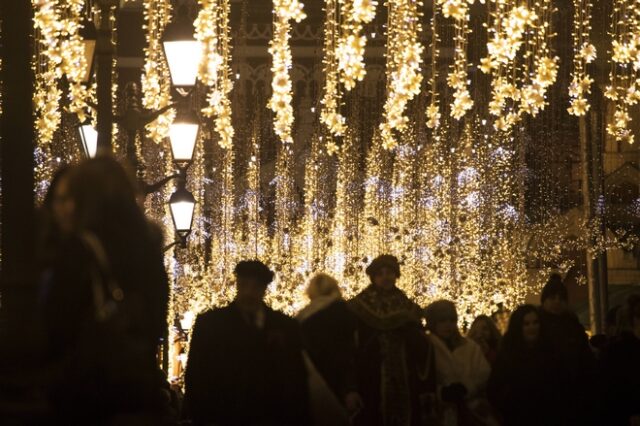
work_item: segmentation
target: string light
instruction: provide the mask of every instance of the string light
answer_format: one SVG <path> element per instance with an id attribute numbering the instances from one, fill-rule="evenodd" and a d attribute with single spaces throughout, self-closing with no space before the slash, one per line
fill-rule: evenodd
<path id="1" fill-rule="evenodd" d="M 490 39 L 487 44 L 488 56 L 481 59 L 480 70 L 492 76 L 492 98 L 489 104 L 489 113 L 496 117 L 494 127 L 501 131 L 509 131 L 526 114 L 536 116 L 546 105 L 546 91 L 555 81 L 557 77 L 559 58 L 550 54 L 549 41 L 555 36 L 551 31 L 551 19 L 554 11 L 549 0 L 542 0 L 533 4 L 531 8 L 510 2 L 498 1 L 490 1 L 490 19 L 488 27 Z M 527 29 L 531 29 L 532 36 L 528 36 Z"/>
<path id="2" fill-rule="evenodd" d="M 447 78 L 447 84 L 454 89 L 453 98 L 453 102 L 450 113 L 451 116 L 458 120 L 462 118 L 473 106 L 473 102 L 468 89 L 469 80 L 468 76 L 467 45 L 467 37 L 469 33 L 468 27 L 470 18 L 469 7 L 473 1 L 461 0 L 438 0 L 438 4 L 442 6 L 442 11 L 444 18 L 454 18 L 454 60 Z"/>
<path id="3" fill-rule="evenodd" d="M 142 102 L 143 106 L 150 110 L 159 110 L 171 104 L 171 83 L 168 65 L 162 49 L 161 40 L 164 29 L 171 20 L 171 0 L 144 0 L 144 26 L 147 45 L 144 50 L 144 68 L 141 76 Z M 170 126 L 174 119 L 176 113 L 174 109 L 170 109 L 157 117 L 153 122 L 149 123 L 146 127 L 148 137 L 157 143 L 161 143 L 169 134 Z"/>
<path id="4" fill-rule="evenodd" d="M 364 59 L 364 51 L 366 44 L 366 36 L 362 35 L 364 25 L 370 22 L 374 19 L 377 6 L 377 2 L 372 0 L 339 0 L 341 13 L 343 18 L 341 25 L 342 33 L 338 40 L 336 48 L 336 54 L 338 61 L 338 68 L 340 72 L 340 79 L 346 90 L 348 91 L 355 87 L 356 83 L 363 80 L 366 74 Z"/>
<path id="5" fill-rule="evenodd" d="M 405 131 L 409 118 L 404 115 L 407 103 L 419 93 L 422 80 L 420 65 L 422 61 L 423 47 L 419 41 L 418 36 L 422 29 L 420 24 L 421 14 L 419 10 L 421 2 L 406 0 L 388 2 L 388 14 L 389 18 L 387 42 L 387 99 L 384 106 L 384 119 L 380 126 L 381 135 L 385 149 L 392 150 L 397 144 L 392 131 Z"/>
<path id="6" fill-rule="evenodd" d="M 637 104 L 640 99 L 640 91 L 638 87 L 640 64 L 640 12 L 635 1 L 631 0 L 618 0 L 613 3 L 613 11 L 611 21 L 612 48 L 611 57 L 611 67 L 609 75 L 609 84 L 605 90 L 605 96 L 613 102 L 615 110 L 613 120 L 607 126 L 607 133 L 614 137 L 618 141 L 623 141 L 630 144 L 634 142 L 634 136 L 629 126 L 631 119 L 629 112 L 629 107 Z"/>
<path id="7" fill-rule="evenodd" d="M 324 38 L 324 57 L 323 61 L 324 67 L 325 81 L 323 98 L 321 101 L 322 107 L 320 115 L 320 120 L 333 135 L 340 136 L 346 131 L 346 118 L 339 113 L 339 109 L 341 97 L 340 95 L 339 76 L 338 60 L 336 52 L 337 40 L 339 35 L 338 20 L 339 17 L 338 0 L 325 0 L 326 15 Z M 337 147 L 331 138 L 329 148 L 332 153 L 338 148 Z"/>
<path id="8" fill-rule="evenodd" d="M 585 115 L 590 107 L 586 97 L 591 93 L 591 87 L 593 80 L 587 72 L 587 65 L 595 60 L 596 56 L 596 50 L 590 40 L 591 22 L 591 13 L 592 5 L 590 0 L 574 0 L 574 23 L 572 36 L 574 51 L 573 66 L 571 82 L 569 87 L 570 105 L 568 112 L 573 115 L 580 116 Z"/>
<path id="9" fill-rule="evenodd" d="M 438 11 L 438 2 L 434 2 L 432 6 L 431 29 L 431 62 L 430 71 L 431 75 L 429 81 L 429 92 L 428 96 L 429 100 L 429 104 L 426 110 L 427 123 L 427 127 L 431 129 L 439 128 L 441 116 L 438 97 L 438 89 L 437 85 L 438 79 L 438 66 L 439 50 L 438 46 L 440 42 L 437 29 L 438 19 L 437 21 Z"/>
<path id="10" fill-rule="evenodd" d="M 200 0 L 201 9 L 195 24 L 196 28 L 196 37 L 204 47 L 204 52 L 199 72 L 200 79 L 208 86 L 212 88 L 207 97 L 207 106 L 203 110 L 204 116 L 215 117 L 215 129 L 219 136 L 218 142 L 224 149 L 231 149 L 235 132 L 232 122 L 232 113 L 229 95 L 233 87 L 230 67 L 231 55 L 229 26 L 230 6 L 229 0 Z"/>
<path id="11" fill-rule="evenodd" d="M 267 106 L 275 113 L 274 127 L 275 132 L 283 143 L 292 145 L 293 141 L 291 133 L 294 119 L 292 105 L 292 85 L 288 70 L 292 67 L 292 56 L 289 44 L 291 25 L 290 21 L 301 22 L 306 16 L 303 10 L 303 4 L 297 0 L 273 0 L 274 15 L 273 38 L 270 43 L 269 52 L 272 56 L 272 66 L 271 70 L 273 74 L 272 87 L 272 96 Z"/>
<path id="12" fill-rule="evenodd" d="M 54 133 L 60 125 L 61 115 L 59 104 L 62 92 L 58 86 L 60 80 L 65 77 L 69 84 L 69 111 L 77 115 L 80 121 L 86 120 L 87 100 L 92 97 L 91 90 L 83 85 L 82 81 L 87 64 L 84 52 L 84 45 L 79 33 L 83 16 L 84 0 L 63 1 L 59 0 L 31 0 L 34 10 L 33 25 L 37 32 L 38 50 L 36 80 L 34 100 L 38 138 L 39 143 L 45 145 L 53 140 Z"/>

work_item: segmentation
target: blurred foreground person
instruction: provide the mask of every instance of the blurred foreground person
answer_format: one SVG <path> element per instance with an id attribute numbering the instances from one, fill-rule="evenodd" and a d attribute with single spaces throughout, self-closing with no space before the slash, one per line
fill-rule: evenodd
<path id="1" fill-rule="evenodd" d="M 541 302 L 540 319 L 545 336 L 549 339 L 550 348 L 558 364 L 560 370 L 559 385 L 565 401 L 561 415 L 567 425 L 579 424 L 583 425 L 598 424 L 595 420 L 596 398 L 595 393 L 598 387 L 595 365 L 595 357 L 589 345 L 587 335 L 584 328 L 580 323 L 576 315 L 569 309 L 568 300 L 568 292 L 559 274 L 553 274 L 543 288 L 541 295 Z"/>
<path id="2" fill-rule="evenodd" d="M 504 426 L 522 426 L 559 425 L 563 424 L 559 414 L 559 408 L 562 403 L 561 394 L 557 393 L 558 369 L 548 344 L 544 340 L 541 330 L 539 310 L 534 305 L 523 305 L 516 309 L 512 315 L 489 380 L 488 395 L 493 406 L 500 416 Z"/>
<path id="3" fill-rule="evenodd" d="M 53 188 L 53 208 L 58 226 L 65 236 L 51 253 L 46 272 L 43 276 L 42 317 L 47 340 L 47 357 L 52 368 L 49 395 L 58 421 L 67 424 L 119 424 L 133 420 L 138 424 L 161 424 L 165 409 L 161 376 L 156 365 L 156 347 L 166 328 L 168 285 L 160 245 L 155 234 L 137 203 L 134 187 L 123 168 L 112 158 L 103 157 L 86 161 L 72 169 Z"/>
<path id="4" fill-rule="evenodd" d="M 266 306 L 263 301 L 268 286 L 274 275 L 267 266 L 256 260 L 239 262 L 234 270 L 237 287 L 236 299 L 226 307 L 214 309 L 199 315 L 194 326 L 185 378 L 185 417 L 190 418 L 194 425 L 280 425 L 301 426 L 310 424 L 307 376 L 302 355 L 302 345 L 299 327 L 296 321 Z"/>
<path id="5" fill-rule="evenodd" d="M 618 311 L 618 334 L 604 352 L 602 363 L 602 371 L 605 382 L 606 402 L 605 419 L 608 425 L 614 426 L 623 425 L 640 426 L 640 295 L 629 296 L 628 302 Z"/>
<path id="6" fill-rule="evenodd" d="M 436 374 L 440 404 L 439 413 L 439 424 L 443 426 L 470 425 L 491 425 L 496 424 L 491 414 L 488 402 L 484 396 L 485 387 L 490 374 L 490 367 L 479 345 L 472 340 L 462 336 L 457 326 L 458 318 L 455 304 L 447 300 L 440 300 L 430 304 L 425 310 L 425 314 L 429 331 L 429 339 L 433 346 L 435 355 Z"/>
<path id="7" fill-rule="evenodd" d="M 354 425 L 377 426 L 397 425 L 406 426 L 423 424 L 424 408 L 421 403 L 421 395 L 434 391 L 431 349 L 421 327 L 421 309 L 403 293 L 395 284 L 400 275 L 400 266 L 396 258 L 390 255 L 382 255 L 373 260 L 366 270 L 372 283 L 348 303 L 357 318 L 357 363 L 359 389 L 364 401 L 364 407 L 354 420 Z"/>
<path id="8" fill-rule="evenodd" d="M 479 315 L 473 322 L 467 334 L 467 337 L 477 343 L 481 348 L 488 362 L 492 365 L 495 361 L 501 338 L 501 334 L 492 318 L 486 315 Z"/>
<path id="9" fill-rule="evenodd" d="M 298 313 L 297 318 L 301 323 L 304 346 L 312 362 L 331 390 L 351 414 L 357 412 L 363 404 L 357 392 L 357 385 L 355 367 L 355 318 L 348 307 L 342 296 L 337 280 L 325 273 L 318 273 L 311 278 L 307 290 L 310 303 Z"/>

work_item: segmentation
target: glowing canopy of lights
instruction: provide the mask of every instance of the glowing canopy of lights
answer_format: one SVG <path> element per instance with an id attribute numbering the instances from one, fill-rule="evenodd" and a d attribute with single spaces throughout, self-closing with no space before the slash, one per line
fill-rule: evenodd
<path id="1" fill-rule="evenodd" d="M 166 201 L 174 191 L 171 185 L 145 203 L 150 215 L 163 223 L 166 235 L 173 232 L 172 217 L 192 229 L 187 250 L 175 249 L 165 260 L 174 283 L 170 317 L 181 318 L 188 329 L 195 313 L 233 298 L 232 269 L 239 259 L 256 256 L 277 271 L 268 299 L 273 306 L 292 314 L 305 304 L 304 287 L 309 274 L 323 270 L 335 274 L 348 297 L 367 284 L 363 268 L 377 255 L 386 252 L 398 255 L 403 263 L 400 286 L 422 305 L 440 297 L 456 300 L 463 320 L 522 302 L 530 284 L 538 285 L 552 268 L 565 271 L 572 265 L 566 253 L 587 248 L 592 256 L 610 247 L 627 247 L 637 240 L 627 234 L 598 238 L 598 222 L 569 222 L 559 214 L 532 222 L 526 215 L 526 157 L 529 137 L 525 117 L 538 119 L 554 94 L 551 88 L 561 78 L 560 66 L 570 67 L 570 80 L 561 80 L 570 115 L 585 115 L 594 82 L 589 72 L 597 53 L 591 40 L 592 0 L 573 0 L 572 58 L 557 58 L 554 26 L 555 9 L 551 0 L 524 2 L 509 0 L 435 0 L 431 9 L 418 1 L 325 0 L 323 88 L 319 121 L 301 156 L 294 141 L 294 115 L 291 36 L 293 24 L 306 18 L 300 0 L 273 0 L 273 36 L 269 46 L 272 76 L 269 108 L 274 112 L 273 124 L 257 113 L 248 127 L 236 117 L 248 111 L 232 111 L 231 1 L 227 0 L 200 0 L 194 32 L 203 49 L 197 68 L 201 93 L 196 90 L 193 103 L 204 115 L 201 133 L 191 129 L 189 145 L 171 155 L 167 136 L 173 136 L 175 111 L 169 109 L 146 128 L 150 145 L 138 140 L 136 147 L 147 168 L 139 173 L 158 178 L 173 171 L 172 158 L 194 155 L 186 184 L 196 203 L 168 205 Z M 84 123 L 94 88 L 80 85 L 84 54 L 78 31 L 84 9 L 84 1 L 34 0 L 34 26 L 38 49 L 36 57 L 37 192 L 41 197 L 57 161 L 50 151 L 59 140 L 65 161 L 81 157 L 63 124 L 62 95 L 69 95 L 68 111 Z M 634 0 L 615 0 L 611 26 L 610 76 L 605 95 L 616 109 L 606 130 L 617 139 L 632 143 L 630 108 L 640 100 L 638 87 L 640 64 L 640 14 Z M 160 39 L 173 14 L 170 0 L 144 0 L 146 44 L 142 79 L 143 107 L 156 110 L 171 104 L 171 80 Z M 384 7 L 387 14 L 382 100 L 372 120 L 373 102 L 361 99 L 355 87 L 373 76 L 365 55 L 367 25 L 374 25 Z M 280 142 L 272 169 L 261 165 L 267 143 L 264 128 L 272 125 Z M 538 276 L 530 277 L 526 262 L 533 259 L 540 264 Z M 567 228 L 579 229 L 577 238 L 569 238 Z M 71 83 L 67 90 L 60 83 L 64 76 Z M 303 183 L 296 173 L 304 167 Z"/>

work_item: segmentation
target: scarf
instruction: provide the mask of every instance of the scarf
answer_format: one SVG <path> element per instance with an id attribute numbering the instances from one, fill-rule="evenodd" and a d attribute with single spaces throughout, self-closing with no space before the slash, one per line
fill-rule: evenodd
<path id="1" fill-rule="evenodd" d="M 396 287 L 389 289 L 383 289 L 371 284 L 353 299 L 349 301 L 349 305 L 353 312 L 364 322 L 369 326 L 380 331 L 387 331 L 392 330 L 410 322 L 419 322 L 421 317 L 421 310 L 419 306 L 408 298 L 403 291 Z"/>

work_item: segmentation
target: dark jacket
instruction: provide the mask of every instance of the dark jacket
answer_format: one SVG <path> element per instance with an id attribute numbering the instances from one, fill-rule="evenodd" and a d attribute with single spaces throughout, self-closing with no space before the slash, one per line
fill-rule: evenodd
<path id="1" fill-rule="evenodd" d="M 487 394 L 492 405 L 503 421 L 503 426 L 522 426 L 559 425 L 563 423 L 559 416 L 559 411 L 562 403 L 557 392 L 557 381 L 559 372 L 548 347 L 540 345 L 533 348 L 523 348 L 518 351 L 500 351 L 494 364 L 487 387 Z"/>
<path id="2" fill-rule="evenodd" d="M 114 266 L 113 257 L 108 258 L 108 270 L 101 266 L 94 252 L 83 239 L 72 237 L 59 246 L 54 257 L 42 275 L 41 283 L 42 323 L 46 338 L 46 356 L 51 373 L 49 396 L 57 415 L 71 423 L 91 424 L 117 414 L 163 411 L 161 393 L 162 379 L 156 364 L 157 345 L 166 328 L 166 316 L 168 288 L 160 251 L 148 250 L 144 253 L 131 253 L 128 275 Z M 124 298 L 106 321 L 97 319 L 93 288 L 104 288 L 105 300 L 110 301 L 106 288 L 107 276 L 111 276 L 124 293 Z M 124 266 L 122 258 L 119 265 Z"/>
<path id="3" fill-rule="evenodd" d="M 620 337 L 616 338 L 605 350 L 602 361 L 602 371 L 605 384 L 605 405 L 606 409 L 604 414 L 608 425 L 614 426 L 621 425 L 629 425 L 629 417 L 634 416 L 640 416 L 640 340 L 631 333 L 623 333 Z"/>
<path id="4" fill-rule="evenodd" d="M 301 324 L 304 346 L 309 356 L 320 374 L 341 402 L 346 394 L 357 389 L 355 373 L 355 319 L 344 300 L 336 300 L 323 309 L 302 320 Z"/>
<path id="5" fill-rule="evenodd" d="M 262 330 L 248 322 L 235 304 L 231 303 L 227 307 L 211 310 L 199 316 L 195 322 L 186 373 L 185 415 L 197 425 L 304 425 L 309 424 L 309 408 L 307 375 L 302 355 L 302 346 L 299 325 L 295 320 L 264 306 L 265 318 Z"/>
<path id="6" fill-rule="evenodd" d="M 594 391 L 598 386 L 595 361 L 595 357 L 590 348 L 586 332 L 575 314 L 569 312 L 559 315 L 554 314 L 541 310 L 540 314 L 541 326 L 544 335 L 549 343 L 552 354 L 559 370 L 559 390 L 563 396 L 563 404 L 564 408 L 561 414 L 566 424 L 580 424 L 584 425 L 597 424 L 595 420 L 597 403 Z"/>

